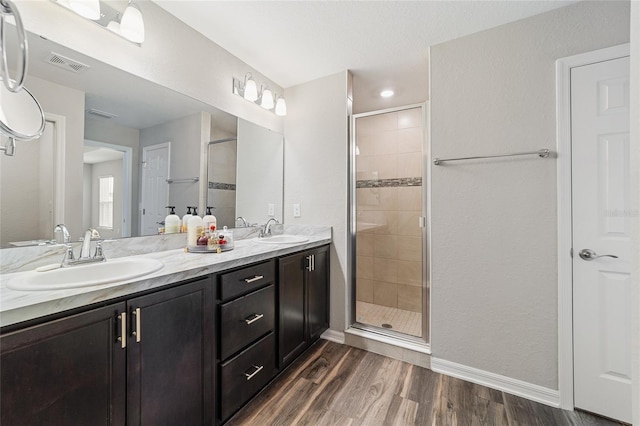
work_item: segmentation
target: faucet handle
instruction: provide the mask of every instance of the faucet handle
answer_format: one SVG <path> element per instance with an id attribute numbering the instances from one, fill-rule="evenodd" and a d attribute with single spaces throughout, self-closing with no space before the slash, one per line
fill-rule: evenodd
<path id="1" fill-rule="evenodd" d="M 102 244 L 104 240 L 102 239 L 98 239 L 96 242 L 96 247 L 94 255 L 94 258 L 102 258 L 103 260 L 107 260 L 106 259 L 104 256 L 103 251 Z"/>

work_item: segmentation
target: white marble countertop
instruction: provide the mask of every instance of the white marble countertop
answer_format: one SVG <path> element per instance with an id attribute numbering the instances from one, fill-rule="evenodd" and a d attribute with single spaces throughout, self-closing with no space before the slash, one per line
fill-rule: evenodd
<path id="1" fill-rule="evenodd" d="M 164 266 L 160 270 L 139 278 L 96 286 L 68 289 L 33 291 L 20 291 L 7 288 L 8 280 L 14 279 L 25 272 L 4 274 L 0 276 L 0 326 L 5 326 L 64 311 L 130 295 L 143 291 L 160 287 L 181 281 L 200 277 L 256 262 L 270 259 L 331 243 L 331 232 L 329 227 L 328 232 L 312 235 L 304 235 L 309 241 L 293 244 L 262 244 L 253 239 L 236 240 L 234 250 L 221 253 L 186 253 L 183 248 L 131 256 L 131 258 L 142 257 L 156 259 L 162 262 Z"/>

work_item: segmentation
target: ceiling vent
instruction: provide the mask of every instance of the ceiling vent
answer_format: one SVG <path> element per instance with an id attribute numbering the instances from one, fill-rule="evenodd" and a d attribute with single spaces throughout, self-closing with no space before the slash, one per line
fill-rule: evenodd
<path id="1" fill-rule="evenodd" d="M 87 114 L 93 115 L 96 116 L 107 119 L 111 119 L 117 117 L 118 115 L 108 112 L 100 110 L 93 108 L 86 110 Z"/>
<path id="2" fill-rule="evenodd" d="M 90 66 L 86 65 L 54 52 L 51 52 L 49 56 L 46 61 L 53 65 L 71 72 L 78 73 L 83 71 Z"/>

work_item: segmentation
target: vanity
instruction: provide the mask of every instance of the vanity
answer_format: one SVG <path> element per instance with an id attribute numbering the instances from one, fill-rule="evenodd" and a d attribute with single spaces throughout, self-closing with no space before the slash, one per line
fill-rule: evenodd
<path id="1" fill-rule="evenodd" d="M 1 394 L 0 424 L 223 424 L 317 339 L 329 325 L 329 258 L 330 228 L 322 228 L 319 232 L 290 240 L 298 243 L 262 243 L 255 238 L 237 240 L 235 250 L 217 254 L 185 253 L 181 248 L 138 255 L 160 261 L 164 267 L 148 275 L 119 283 L 79 288 L 41 291 L 12 291 L 6 284 L 22 273 L 4 274 L 0 285 L 2 332 L 0 339 Z"/>

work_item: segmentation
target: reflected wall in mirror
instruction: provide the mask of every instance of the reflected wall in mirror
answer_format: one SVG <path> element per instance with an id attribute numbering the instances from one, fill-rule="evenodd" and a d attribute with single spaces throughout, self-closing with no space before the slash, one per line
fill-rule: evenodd
<path id="1" fill-rule="evenodd" d="M 223 226 L 234 227 L 249 224 L 264 224 L 271 217 L 282 223 L 283 217 L 283 183 L 284 139 L 282 135 L 259 126 L 242 119 L 238 119 L 236 134 L 218 132 L 215 139 L 209 142 L 207 176 L 208 185 L 207 198 L 207 205 L 215 208 L 215 213 L 219 229 Z"/>
<path id="2" fill-rule="evenodd" d="M 237 136 L 238 126 L 236 117 L 166 88 L 137 77 L 30 33 L 28 39 L 30 50 L 30 66 L 26 86 L 40 102 L 49 122 L 51 116 L 61 121 L 52 121 L 53 143 L 49 147 L 41 139 L 21 143 L 22 151 L 11 157 L 2 158 L 0 189 L 0 247 L 36 244 L 54 238 L 53 227 L 58 223 L 65 223 L 76 241 L 88 227 L 96 227 L 104 238 L 157 234 L 167 213 L 166 205 L 174 205 L 179 216 L 185 215 L 187 206 L 197 206 L 201 216 L 205 213 L 203 200 L 208 182 L 200 180 L 202 155 L 211 140 L 229 135 Z M 235 206 L 234 194 L 228 193 L 227 200 L 214 210 L 230 228 L 234 226 L 235 212 L 229 211 L 228 220 L 223 214 L 225 204 Z M 113 192 L 109 191 L 109 180 L 101 179 L 112 176 Z M 17 45 L 16 40 L 8 40 L 9 47 Z M 119 159 L 108 159 L 110 155 L 119 155 Z M 8 30 L 7 37 L 13 37 L 14 32 Z M 31 143 L 34 149 L 26 148 Z"/>

